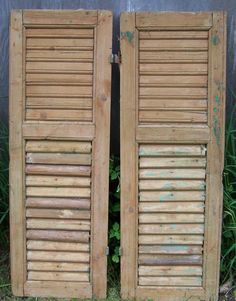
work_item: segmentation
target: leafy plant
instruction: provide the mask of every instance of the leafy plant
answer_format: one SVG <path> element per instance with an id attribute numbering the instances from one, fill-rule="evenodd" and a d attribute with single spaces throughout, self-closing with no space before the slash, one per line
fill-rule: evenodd
<path id="1" fill-rule="evenodd" d="M 224 202 L 223 225 L 222 237 L 221 262 L 221 282 L 224 283 L 227 281 L 233 282 L 236 278 L 236 127 L 235 118 L 236 108 L 236 104 L 231 113 L 230 118 L 226 124 L 225 149 L 225 164 L 223 177 L 224 189 Z"/>
<path id="2" fill-rule="evenodd" d="M 110 179 L 110 187 L 109 210 L 109 240 L 110 254 L 108 264 L 109 262 L 109 268 L 117 279 L 118 281 L 119 273 L 119 265 L 120 257 L 119 253 L 120 247 L 120 166 L 119 164 L 120 162 L 118 157 L 112 156 L 110 160 L 110 167 L 109 171 Z"/>

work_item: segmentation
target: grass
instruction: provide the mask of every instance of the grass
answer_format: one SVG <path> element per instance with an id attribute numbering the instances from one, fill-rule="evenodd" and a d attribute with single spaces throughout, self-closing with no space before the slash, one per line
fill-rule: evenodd
<path id="1" fill-rule="evenodd" d="M 236 104 L 231 112 L 231 116 L 226 125 L 225 148 L 225 161 L 223 181 L 224 185 L 224 199 L 223 218 L 222 241 L 222 246 L 221 253 L 222 257 L 221 262 L 221 282 L 223 283 L 227 281 L 234 283 L 236 280 L 236 124 L 235 120 Z M 234 96 L 235 100 L 236 98 L 235 94 Z"/>

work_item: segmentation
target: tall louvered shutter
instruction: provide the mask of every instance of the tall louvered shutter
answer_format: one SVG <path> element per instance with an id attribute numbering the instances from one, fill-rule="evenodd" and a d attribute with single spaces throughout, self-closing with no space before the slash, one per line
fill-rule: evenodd
<path id="1" fill-rule="evenodd" d="M 112 41 L 112 13 L 107 11 L 39 11 L 13 11 L 11 17 L 10 64 L 10 171 L 11 239 L 11 269 L 13 293 L 17 295 L 89 298 L 93 296 L 103 298 L 106 294 L 106 262 L 108 203 L 109 126 L 110 120 L 110 88 L 111 74 L 109 60 Z"/>
<path id="2" fill-rule="evenodd" d="M 224 143 L 225 62 L 225 14 L 221 12 L 211 13 L 123 13 L 121 17 L 121 53 L 122 57 L 121 72 L 121 233 L 122 256 L 121 263 L 121 276 L 122 298 L 130 298 L 150 299 L 162 301 L 202 300 L 206 301 L 218 300 L 219 264 L 222 202 L 222 178 Z"/>

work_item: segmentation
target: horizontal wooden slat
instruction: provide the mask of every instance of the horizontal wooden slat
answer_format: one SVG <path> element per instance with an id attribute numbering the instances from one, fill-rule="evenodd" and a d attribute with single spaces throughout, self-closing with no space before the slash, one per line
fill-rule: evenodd
<path id="1" fill-rule="evenodd" d="M 94 42 L 93 39 L 89 38 L 78 39 L 78 38 L 63 37 L 57 38 L 58 37 L 48 38 L 49 37 L 43 38 L 33 37 L 28 37 L 26 40 L 26 49 L 71 49 L 75 50 L 77 49 L 84 50 L 82 49 L 88 50 L 92 50 Z"/>
<path id="2" fill-rule="evenodd" d="M 207 143 L 210 138 L 209 134 L 210 130 L 208 126 L 202 126 L 198 127 L 194 126 L 182 126 L 171 124 L 165 124 L 165 126 L 138 126 L 136 132 L 136 140 L 138 141 L 145 142 L 160 141 L 168 143 L 171 141 L 174 142 L 203 143 Z"/>
<path id="3" fill-rule="evenodd" d="M 204 12 L 197 13 L 187 12 L 180 13 L 170 12 L 166 12 L 162 13 L 162 12 L 157 13 L 149 12 L 144 13 L 142 12 L 136 12 L 136 26 L 139 28 L 145 28 L 158 27 L 163 28 L 164 26 L 166 31 L 168 27 L 169 28 L 174 27 L 175 31 L 177 29 L 185 30 L 188 28 L 193 28 L 197 27 L 198 31 L 201 28 L 210 28 L 212 25 L 212 13 Z"/>
<path id="4" fill-rule="evenodd" d="M 76 198 L 42 198 L 32 197 L 26 199 L 26 207 L 35 208 L 52 208 L 77 209 L 85 209 L 89 210 L 90 208 L 90 199 Z"/>
<path id="5" fill-rule="evenodd" d="M 138 273 L 139 271 L 139 276 L 164 276 L 162 275 L 169 276 L 201 276 L 202 274 L 202 267 L 194 266 L 146 266 L 139 266 Z"/>
<path id="6" fill-rule="evenodd" d="M 67 272 L 66 273 L 62 272 L 49 272 L 33 271 L 29 271 L 28 274 L 28 279 L 30 280 L 34 280 L 53 281 L 59 281 L 78 282 L 88 282 L 89 280 L 89 274 L 85 272 L 84 273 L 82 272 L 73 273 Z"/>
<path id="7" fill-rule="evenodd" d="M 89 264 L 85 263 L 80 263 L 72 262 L 74 263 L 64 262 L 49 262 L 33 261 L 29 261 L 27 264 L 27 270 L 30 271 L 46 271 L 69 272 L 89 272 Z"/>
<path id="8" fill-rule="evenodd" d="M 208 39 L 208 31 L 198 31 L 194 30 L 190 31 L 183 31 L 185 30 L 177 31 L 178 30 L 170 31 L 166 30 L 160 31 L 162 30 L 154 31 L 156 30 L 151 31 L 147 31 L 141 30 L 139 33 L 139 39 L 151 40 L 162 39 L 160 40 L 172 39 L 176 40 L 181 39 L 181 46 L 182 44 L 182 40 L 186 40 L 192 39 L 196 40 L 201 39 Z M 159 41 L 159 43 L 162 43 L 164 41 Z"/>
<path id="9" fill-rule="evenodd" d="M 195 214 L 187 213 L 189 214 L 181 213 L 176 213 L 178 214 L 170 213 L 142 213 L 140 214 L 139 215 L 139 222 L 142 223 L 149 223 L 147 224 L 154 223 L 172 223 L 170 224 L 177 223 L 203 223 L 204 221 L 204 215 L 202 214 Z"/>
<path id="10" fill-rule="evenodd" d="M 30 86 L 26 86 L 26 96 L 29 97 L 52 97 L 50 96 L 57 97 L 72 97 L 87 98 L 91 98 L 92 96 L 92 86 L 83 86 L 53 85 L 28 85 Z"/>
<path id="11" fill-rule="evenodd" d="M 206 151 L 205 147 L 200 145 L 171 145 L 151 144 L 141 144 L 139 147 L 139 155 L 142 156 L 165 156 L 163 157 L 170 156 L 204 156 Z"/>
<path id="12" fill-rule="evenodd" d="M 172 97 L 176 99 L 177 98 L 181 99 L 183 98 L 192 99 L 190 98 L 197 99 L 206 99 L 207 97 L 207 90 L 208 89 L 199 87 L 195 88 L 187 87 L 189 88 L 181 87 L 148 87 L 144 86 L 146 87 L 140 87 L 139 92 L 140 97 L 145 98 L 163 98 L 167 98 L 167 99 Z"/>
<path id="13" fill-rule="evenodd" d="M 92 85 L 92 75 L 86 74 L 57 74 L 39 73 L 30 73 L 26 74 L 26 82 L 28 86 L 31 85 L 39 85 L 39 87 L 43 85 L 49 86 L 50 85 L 57 85 L 57 87 L 60 85 L 67 86 L 77 85 L 79 91 L 79 87 Z"/>
<path id="14" fill-rule="evenodd" d="M 59 120 L 76 121 L 92 121 L 92 111 L 90 110 L 69 110 L 55 109 L 26 109 L 26 119 L 29 120 L 56 120 L 61 121 Z"/>
<path id="15" fill-rule="evenodd" d="M 27 260 L 32 261 L 36 260 L 37 261 L 53 261 L 72 262 L 89 262 L 90 258 L 90 257 L 89 253 L 81 252 L 72 252 L 52 251 L 27 251 Z"/>
<path id="16" fill-rule="evenodd" d="M 201 255 L 202 253 L 202 246 L 198 245 L 153 245 L 139 245 L 139 254 L 190 254 Z"/>
<path id="17" fill-rule="evenodd" d="M 67 177 L 59 176 L 45 176 L 33 175 L 29 175 L 31 176 L 26 176 L 26 186 L 48 186 L 61 187 L 66 186 L 66 187 L 70 186 L 75 187 L 90 187 L 91 181 L 92 180 L 88 177 L 77 177 L 65 176 Z"/>
<path id="18" fill-rule="evenodd" d="M 60 25 L 58 24 L 65 25 L 76 25 L 80 27 L 84 25 L 93 25 L 97 24 L 97 11 L 93 10 L 75 11 L 77 10 L 59 10 L 55 11 L 51 10 L 26 10 L 23 12 L 23 16 L 24 24 L 29 24 L 32 26 L 33 24 L 38 25 Z"/>
<path id="19" fill-rule="evenodd" d="M 204 225 L 202 224 L 139 224 L 139 234 L 203 234 L 204 232 Z M 154 211 L 155 210 L 151 211 L 154 212 Z"/>
<path id="20" fill-rule="evenodd" d="M 164 64 L 158 63 L 153 64 L 149 63 L 149 64 L 142 63 L 139 65 L 140 71 L 140 75 L 162 75 L 166 74 L 171 75 L 206 75 L 208 71 L 208 65 L 203 63 L 187 63 L 183 64 L 179 63 L 168 63 Z"/>
<path id="21" fill-rule="evenodd" d="M 157 38 L 158 39 L 140 39 L 140 51 L 149 50 L 153 51 L 158 50 L 180 50 L 191 51 L 195 50 L 202 51 L 207 50 L 208 46 L 208 40 L 206 39 L 182 39 L 180 36 L 178 39 L 178 32 L 176 38 L 177 39 L 169 39 L 168 35 L 168 31 L 166 34 L 166 38 L 165 39 L 161 38 L 161 40 Z"/>
<path id="22" fill-rule="evenodd" d="M 166 212 L 187 212 L 200 213 L 204 212 L 204 202 L 175 202 L 173 205 L 173 202 L 169 202 L 165 201 L 166 202 L 140 202 L 139 205 L 139 212 Z"/>
<path id="23" fill-rule="evenodd" d="M 76 164 L 81 165 L 90 165 L 91 163 L 91 156 L 90 154 L 86 154 L 80 153 L 82 154 L 54 153 L 42 153 L 38 152 L 36 153 L 28 152 L 26 156 L 26 161 L 27 163 L 42 164 L 67 164 L 72 165 Z"/>
<path id="24" fill-rule="evenodd" d="M 66 98 L 62 97 L 58 98 L 53 97 L 47 98 L 48 97 L 43 98 L 37 97 L 27 97 L 26 102 L 26 108 L 33 108 L 56 109 L 64 109 L 68 110 L 67 113 L 72 109 L 77 109 L 77 110 L 81 109 L 85 110 L 92 109 L 93 103 L 92 98 Z M 67 109 L 70 108 L 69 110 Z"/>
<path id="25" fill-rule="evenodd" d="M 204 202 L 175 202 L 173 205 L 173 202 L 169 202 L 165 201 L 166 202 L 140 202 L 139 205 L 139 211 L 142 212 L 193 212 L 200 213 L 204 212 Z"/>
<path id="26" fill-rule="evenodd" d="M 34 140 L 32 141 L 27 141 L 26 144 L 25 148 L 26 152 L 59 152 L 80 153 L 90 153 L 91 151 L 91 142 L 82 142 L 68 141 L 70 142 L 62 141 L 50 141 L 45 140 L 41 141 Z"/>
<path id="27" fill-rule="evenodd" d="M 170 295 L 175 297 L 172 297 L 172 301 L 182 301 L 187 298 L 192 299 L 191 301 L 199 301 L 200 297 L 203 301 L 205 297 L 205 290 L 202 286 L 200 287 L 188 287 L 188 289 L 185 288 L 187 287 L 177 287 L 168 285 L 170 286 L 166 287 L 168 286 L 159 286 L 158 289 L 158 294 L 162 299 L 162 301 L 170 301 Z M 152 298 L 155 298 L 157 290 L 157 287 L 153 286 L 142 286 L 138 285 L 136 290 L 137 294 L 141 298 L 146 300 L 152 296 Z"/>
<path id="28" fill-rule="evenodd" d="M 73 242 L 88 243 L 89 241 L 89 234 L 88 232 L 76 231 L 67 231 L 57 230 L 59 231 L 53 230 L 27 230 L 26 233 L 26 237 L 27 239 L 36 240 L 41 240 L 63 242 Z"/>
<path id="29" fill-rule="evenodd" d="M 207 109 L 207 100 L 201 99 L 152 99 L 140 98 L 139 101 L 139 106 L 140 110 L 157 110 L 168 111 L 166 110 L 172 111 L 170 110 L 179 111 L 206 111 Z"/>
<path id="30" fill-rule="evenodd" d="M 206 173 L 205 169 L 164 169 L 160 169 L 151 168 L 147 169 L 140 169 L 139 172 L 139 178 L 142 179 L 150 179 L 154 178 L 167 179 L 171 178 L 180 179 L 205 179 L 205 175 Z"/>
<path id="31" fill-rule="evenodd" d="M 73 197 L 90 198 L 91 192 L 90 188 L 75 188 L 71 189 L 71 187 L 27 187 L 26 190 L 26 194 L 27 196 L 54 197 Z"/>
<path id="32" fill-rule="evenodd" d="M 207 85 L 207 76 L 204 75 L 200 76 L 196 75 L 194 76 L 174 75 L 162 76 L 142 75 L 139 82 L 140 87 L 170 87 L 181 87 L 187 89 L 185 88 L 189 86 L 192 87 L 206 87 Z M 183 92 L 177 93 L 187 94 L 185 89 L 185 93 Z M 191 90 L 190 95 L 192 95 L 193 91 L 192 92 Z M 168 91 L 168 95 L 169 93 L 171 91 Z M 204 90 L 200 90 L 200 92 L 202 91 Z"/>
<path id="33" fill-rule="evenodd" d="M 23 136 L 27 139 L 38 139 L 47 137 L 48 140 L 52 139 L 56 139 L 60 138 L 64 140 L 80 140 L 78 141 L 84 140 L 88 141 L 89 140 L 93 140 L 95 131 L 94 125 L 86 124 L 65 123 L 61 124 L 51 122 L 50 125 L 45 122 L 44 124 L 27 123 L 23 125 Z"/>
<path id="34" fill-rule="evenodd" d="M 26 210 L 26 217 L 43 218 L 52 218 L 71 219 L 80 219 L 85 220 L 90 219 L 90 211 L 86 210 L 82 210 L 58 209 L 41 209 L 31 208 Z"/>
<path id="35" fill-rule="evenodd" d="M 144 286 L 170 286 L 168 285 L 175 286 L 184 286 L 182 287 L 191 286 L 201 286 L 202 284 L 202 277 L 188 277 L 190 276 L 184 277 L 185 276 L 177 277 L 145 277 L 141 276 L 143 277 L 139 277 L 139 285 Z"/>
<path id="36" fill-rule="evenodd" d="M 180 122 L 185 123 L 206 123 L 207 121 L 207 114 L 206 112 L 194 111 L 190 112 L 186 111 L 154 111 L 156 110 L 151 111 L 141 110 L 139 113 L 139 119 L 140 123 L 149 123 L 168 122 L 172 123 L 170 122 L 176 123 Z"/>
<path id="37" fill-rule="evenodd" d="M 43 38 L 41 37 L 54 38 L 60 37 L 65 38 L 85 38 L 83 39 L 89 38 L 93 38 L 93 29 L 91 28 L 26 28 L 26 29 L 25 33 L 27 38 L 32 37 Z M 184 34 L 187 35 L 187 33 Z"/>
<path id="38" fill-rule="evenodd" d="M 62 175 L 81 176 L 90 176 L 91 172 L 91 167 L 89 166 L 83 166 L 63 165 L 54 165 L 48 164 L 44 165 L 40 164 L 26 164 L 26 169 L 25 169 L 27 174 L 33 174 L 52 175 Z"/>
<path id="39" fill-rule="evenodd" d="M 139 183 L 139 189 L 142 190 L 204 190 L 205 188 L 205 181 L 201 180 L 183 180 L 185 181 L 179 180 L 140 180 Z"/>
<path id="40" fill-rule="evenodd" d="M 30 218 L 29 218 L 28 218 L 26 222 L 27 229 L 42 229 L 65 230 L 69 230 L 90 231 L 90 221 L 72 220 L 74 219 L 69 220 L 51 219 Z"/>
<path id="41" fill-rule="evenodd" d="M 90 248 L 89 244 L 88 243 L 68 242 L 45 241 L 43 240 L 28 240 L 27 243 L 27 250 L 34 250 L 53 251 L 68 251 L 75 252 L 73 251 L 80 252 L 89 252 Z"/>
<path id="42" fill-rule="evenodd" d="M 151 157 L 153 155 L 150 155 L 150 157 L 144 157 L 140 157 L 140 167 L 143 168 L 155 168 L 160 167 L 164 169 L 165 168 L 178 168 L 176 167 L 185 168 L 196 168 L 205 167 L 206 165 L 206 158 L 187 157 L 164 157 L 160 158 L 159 156 L 155 157 Z M 145 154 L 144 156 L 149 156 Z"/>
<path id="43" fill-rule="evenodd" d="M 65 73 L 74 74 L 91 74 L 93 70 L 93 66 L 92 63 L 86 62 L 59 62 L 61 63 L 55 62 L 26 62 L 26 73 L 52 73 L 52 74 L 56 73 L 60 73 L 67 74 Z"/>
<path id="44" fill-rule="evenodd" d="M 68 282 L 58 281 L 29 281 L 29 280 L 25 282 L 24 290 L 26 295 L 29 296 L 34 296 L 51 297 L 52 295 L 57 298 L 67 298 L 71 299 L 71 297 L 76 298 L 79 296 L 85 299 L 89 298 L 87 297 L 92 298 L 92 285 L 88 282 L 72 282 L 70 283 L 70 287 L 68 290 Z"/>
<path id="45" fill-rule="evenodd" d="M 208 60 L 208 51 L 185 51 L 184 49 L 181 51 L 167 51 L 163 50 L 159 51 L 140 51 L 139 54 L 139 59 L 140 63 L 176 63 L 180 62 L 183 63 L 195 63 L 197 62 L 202 63 L 206 63 Z"/>
<path id="46" fill-rule="evenodd" d="M 195 245 L 201 245 L 203 242 L 203 235 L 184 235 L 186 234 L 180 235 L 159 235 L 152 234 L 148 235 L 139 235 L 139 244 L 182 244 L 186 245 L 190 244 Z"/>
<path id="47" fill-rule="evenodd" d="M 202 263 L 202 256 L 200 255 L 152 255 L 154 254 L 149 255 L 145 255 L 141 254 L 140 256 L 139 254 L 139 264 L 142 265 L 190 265 L 201 265 Z"/>
<path id="48" fill-rule="evenodd" d="M 58 50 L 54 49 L 46 50 L 30 50 L 28 49 L 26 53 L 26 61 L 44 61 L 42 62 L 51 61 L 67 61 L 88 62 L 92 62 L 93 60 L 93 51 L 83 50 Z M 31 75 L 27 74 L 26 73 L 26 78 Z M 70 76 L 72 77 L 71 73 Z"/>
<path id="49" fill-rule="evenodd" d="M 140 191 L 139 194 L 139 199 L 141 202 L 144 201 L 150 202 L 157 201 L 172 201 L 176 202 L 181 201 L 187 201 L 185 202 L 192 201 L 204 201 L 205 199 L 205 192 L 203 191 Z"/>

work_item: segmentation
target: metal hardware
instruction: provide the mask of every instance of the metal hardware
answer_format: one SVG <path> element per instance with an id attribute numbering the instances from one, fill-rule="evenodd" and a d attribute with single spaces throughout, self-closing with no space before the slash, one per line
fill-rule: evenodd
<path id="1" fill-rule="evenodd" d="M 107 246 L 105 251 L 105 255 L 108 256 L 109 256 L 109 246 Z"/>

